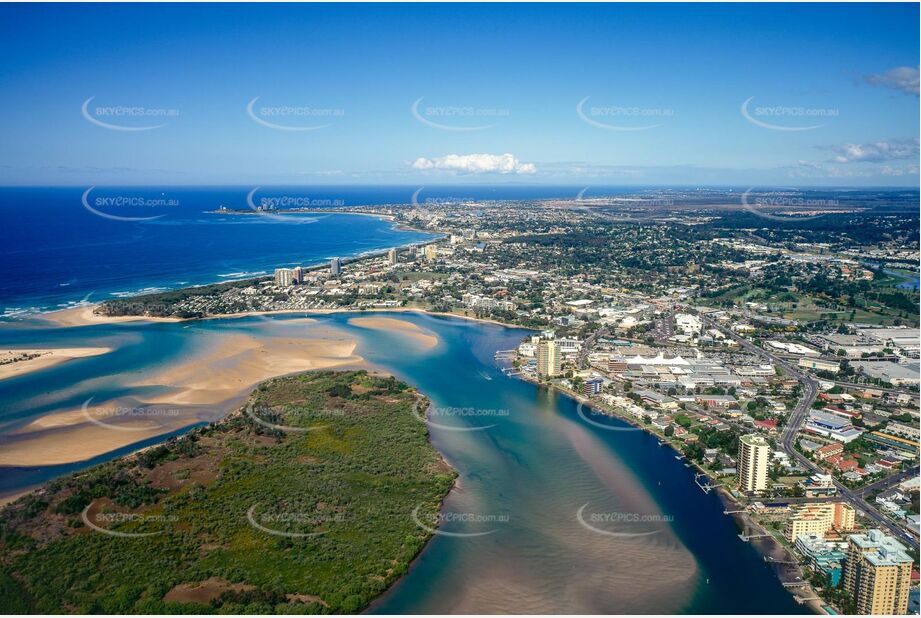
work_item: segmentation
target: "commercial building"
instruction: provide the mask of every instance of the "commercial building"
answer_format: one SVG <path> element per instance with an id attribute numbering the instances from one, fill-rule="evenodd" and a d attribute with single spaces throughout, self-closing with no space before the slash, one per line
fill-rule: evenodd
<path id="1" fill-rule="evenodd" d="M 767 472 L 770 455 L 770 446 L 766 439 L 756 434 L 748 434 L 740 438 L 739 445 L 737 471 L 737 480 L 739 488 L 746 492 L 761 492 L 767 488 Z"/>
<path id="2" fill-rule="evenodd" d="M 845 588 L 853 597 L 856 603 L 856 614 L 873 615 L 904 615 L 907 611 L 911 576 L 912 560 L 903 545 L 890 536 L 877 529 L 871 529 L 865 534 L 855 534 L 848 537 L 848 552 L 845 562 L 843 579 Z"/>
<path id="3" fill-rule="evenodd" d="M 599 377 L 589 378 L 590 379 L 585 380 L 583 388 L 584 394 L 587 396 L 591 396 L 596 395 L 600 393 L 604 382 L 602 378 Z"/>
<path id="4" fill-rule="evenodd" d="M 803 358 L 798 361 L 798 366 L 807 369 L 837 373 L 840 369 L 840 362 L 813 358 Z"/>
<path id="5" fill-rule="evenodd" d="M 850 421 L 838 415 L 817 411 L 811 411 L 807 419 L 804 428 L 805 430 L 815 434 L 820 435 L 845 443 L 851 442 L 860 436 L 864 432 L 850 424 Z"/>
<path id="6" fill-rule="evenodd" d="M 543 339 L 538 343 L 537 350 L 537 369 L 539 377 L 553 377 L 561 374 L 561 356 L 558 343 L 553 339 Z"/>
<path id="7" fill-rule="evenodd" d="M 881 432 L 874 431 L 867 433 L 864 437 L 869 441 L 886 447 L 904 451 L 913 455 L 918 453 L 918 444 L 917 440 L 911 440 Z"/>
<path id="8" fill-rule="evenodd" d="M 337 257 L 333 257 L 330 262 L 330 274 L 333 276 L 338 276 L 341 272 L 341 259 Z"/>
<path id="9" fill-rule="evenodd" d="M 388 252 L 388 261 L 390 265 L 396 265 L 398 262 L 398 252 L 396 248 L 391 248 Z"/>
<path id="10" fill-rule="evenodd" d="M 823 538 L 831 528 L 842 532 L 854 530 L 855 521 L 855 510 L 845 503 L 837 502 L 834 503 L 819 503 L 798 505 L 791 516 L 787 521 L 784 533 L 788 541 L 795 543 L 800 536 L 817 536 Z"/>
<path id="11" fill-rule="evenodd" d="M 276 268 L 274 272 L 274 281 L 275 285 L 285 287 L 302 283 L 304 280 L 304 272 L 301 266 L 293 268 Z"/>
<path id="12" fill-rule="evenodd" d="M 276 268 L 274 272 L 274 282 L 276 286 L 287 287 L 293 285 L 293 273 L 291 269 L 283 268 Z"/>
<path id="13" fill-rule="evenodd" d="M 819 535 L 800 535 L 795 542 L 796 549 L 808 560 L 809 565 L 814 571 L 823 573 L 828 576 L 832 587 L 837 587 L 840 583 L 843 572 L 843 564 L 846 558 L 846 552 L 839 548 L 839 544 L 826 541 Z"/>

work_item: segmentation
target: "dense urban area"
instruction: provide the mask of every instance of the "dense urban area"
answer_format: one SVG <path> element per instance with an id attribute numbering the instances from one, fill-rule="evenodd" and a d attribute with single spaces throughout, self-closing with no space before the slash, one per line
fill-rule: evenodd
<path id="1" fill-rule="evenodd" d="M 741 526 L 740 539 L 765 549 L 765 561 L 776 563 L 779 575 L 797 599 L 830 613 L 897 614 L 918 613 L 919 467 L 919 395 L 918 214 L 916 193 L 901 202 L 860 192 L 809 202 L 799 196 L 689 192 L 647 192 L 631 197 L 499 202 L 464 199 L 413 200 L 412 204 L 335 208 L 391 218 L 396 224 L 437 234 L 426 243 L 323 265 L 279 265 L 273 276 L 109 301 L 96 310 L 108 314 L 191 318 L 251 311 L 424 310 L 524 326 L 534 332 L 515 349 L 496 352 L 505 373 L 566 392 L 583 403 L 580 412 L 586 421 L 604 425 L 624 421 L 653 433 L 691 468 L 702 491 L 718 491 Z"/>

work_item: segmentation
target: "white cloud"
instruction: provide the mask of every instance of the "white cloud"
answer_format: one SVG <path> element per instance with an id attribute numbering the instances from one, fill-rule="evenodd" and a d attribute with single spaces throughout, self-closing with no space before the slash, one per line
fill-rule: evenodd
<path id="1" fill-rule="evenodd" d="M 512 154 L 507 153 L 502 155 L 484 154 L 476 154 L 462 155 L 452 154 L 431 159 L 423 157 L 419 157 L 411 164 L 414 169 L 421 170 L 445 170 L 469 174 L 497 173 L 502 174 L 534 174 L 537 170 L 535 164 L 522 162 Z"/>
<path id="2" fill-rule="evenodd" d="M 837 163 L 868 162 L 879 162 L 892 160 L 916 158 L 919 154 L 919 139 L 906 140 L 878 141 L 866 144 L 845 144 L 831 148 L 838 154 L 832 160 Z"/>
<path id="3" fill-rule="evenodd" d="M 873 74 L 865 76 L 865 80 L 869 83 L 875 85 L 879 85 L 898 90 L 907 94 L 912 94 L 919 97 L 919 68 L 907 67 L 898 67 L 889 70 L 881 74 Z"/>

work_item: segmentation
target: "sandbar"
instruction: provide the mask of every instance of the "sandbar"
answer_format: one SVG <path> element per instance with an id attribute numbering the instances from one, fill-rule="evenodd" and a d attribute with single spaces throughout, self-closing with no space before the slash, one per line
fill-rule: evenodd
<path id="1" fill-rule="evenodd" d="M 362 357 L 354 353 L 357 344 L 354 339 L 335 330 L 327 328 L 312 330 L 309 338 L 257 337 L 245 334 L 222 334 L 216 343 L 128 386 L 133 387 L 163 387 L 160 394 L 127 396 L 107 401 L 90 400 L 80 407 L 45 414 L 11 433 L 0 437 L 0 465 L 17 466 L 54 465 L 82 461 L 143 440 L 175 431 L 200 422 L 216 420 L 239 406 L 253 387 L 266 379 L 311 370 L 338 367 L 367 367 Z"/>
<path id="2" fill-rule="evenodd" d="M 103 347 L 82 347 L 78 348 L 48 348 L 18 349 L 0 349 L 0 380 L 24 375 L 54 366 L 72 359 L 90 357 L 111 352 L 111 348 Z M 14 360 L 18 358 L 23 358 L 23 360 Z"/>
<path id="3" fill-rule="evenodd" d="M 427 349 L 437 346 L 438 342 L 437 336 L 431 332 L 424 329 L 413 323 L 394 318 L 374 316 L 375 317 L 357 317 L 349 319 L 348 323 L 359 327 L 396 333 L 409 337 Z"/>

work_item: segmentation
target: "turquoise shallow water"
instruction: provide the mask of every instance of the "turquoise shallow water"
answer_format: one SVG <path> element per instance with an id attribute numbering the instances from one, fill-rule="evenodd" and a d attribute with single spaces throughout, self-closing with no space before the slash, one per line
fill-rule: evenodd
<path id="1" fill-rule="evenodd" d="M 116 351 L 101 357 L 79 360 L 32 375 L 0 382 L 0 439 L 32 418 L 57 410 L 72 409 L 91 396 L 102 400 L 139 394 L 129 384 L 200 348 L 228 331 L 263 337 L 308 335 L 330 327 L 351 333 L 359 341 L 358 351 L 367 361 L 417 386 L 433 400 L 431 441 L 459 472 L 458 485 L 446 500 L 439 532 L 406 575 L 370 609 L 378 613 L 531 612 L 606 613 L 802 613 L 754 548 L 738 539 L 736 526 L 715 494 L 706 495 L 693 484 L 693 474 L 654 438 L 640 431 L 613 431 L 583 422 L 572 399 L 501 374 L 493 352 L 514 347 L 527 332 L 489 324 L 418 314 L 388 314 L 437 334 L 440 344 L 429 350 L 405 336 L 350 325 L 350 314 L 332 314 L 308 325 L 292 316 L 203 321 L 192 324 L 123 324 L 64 329 L 25 324 L 0 329 L 0 345 L 108 345 Z M 81 464 L 23 469 L 0 468 L 0 494 L 80 468 Z M 628 427 L 619 421 L 599 418 L 595 421 L 621 430 Z"/>

